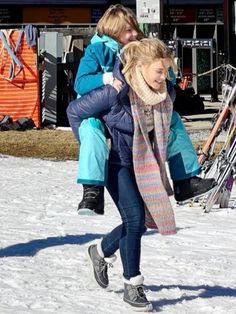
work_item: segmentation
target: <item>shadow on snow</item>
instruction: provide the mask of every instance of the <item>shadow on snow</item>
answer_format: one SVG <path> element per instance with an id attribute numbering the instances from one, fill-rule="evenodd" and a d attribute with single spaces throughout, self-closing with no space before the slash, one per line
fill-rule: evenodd
<path id="1" fill-rule="evenodd" d="M 50 247 L 64 245 L 68 244 L 75 245 L 82 245 L 89 242 L 101 237 L 105 235 L 101 234 L 97 234 L 85 233 L 87 234 L 79 235 L 70 235 L 54 237 L 50 237 L 43 239 L 38 239 L 34 240 L 24 243 L 20 243 L 13 245 L 0 249 L 0 258 L 2 257 L 25 256 L 33 256 L 37 254 L 40 250 Z"/>
<path id="2" fill-rule="evenodd" d="M 175 304 L 184 302 L 185 301 L 190 301 L 199 298 L 205 299 L 206 298 L 211 299 L 209 298 L 220 297 L 236 297 L 236 289 L 227 287 L 218 286 L 218 285 L 214 286 L 204 285 L 195 286 L 183 285 L 162 285 L 158 286 L 148 286 L 146 287 L 152 291 L 159 291 L 163 289 L 174 289 L 185 290 L 182 296 L 178 298 L 172 299 L 159 299 L 158 301 L 154 301 L 153 304 L 154 308 L 159 309 L 160 311 L 160 307 L 162 307 Z M 191 295 L 188 293 L 192 291 L 199 292 L 198 294 Z"/>
<path id="3" fill-rule="evenodd" d="M 0 258 L 6 257 L 21 256 L 33 256 L 37 254 L 41 250 L 50 247 L 64 245 L 68 244 L 75 245 L 82 245 L 89 242 L 104 236 L 104 234 L 97 234 L 88 233 L 81 235 L 70 235 L 54 237 L 49 237 L 44 239 L 40 239 L 32 240 L 28 242 L 24 243 L 20 243 L 9 246 L 5 248 L 0 248 Z M 145 235 L 150 235 L 154 234 L 158 232 L 157 230 L 148 230 Z"/>

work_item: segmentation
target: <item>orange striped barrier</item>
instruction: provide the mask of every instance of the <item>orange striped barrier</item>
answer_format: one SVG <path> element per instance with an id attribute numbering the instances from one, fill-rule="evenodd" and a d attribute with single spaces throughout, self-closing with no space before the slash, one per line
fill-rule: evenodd
<path id="1" fill-rule="evenodd" d="M 39 77 L 37 55 L 36 47 L 29 47 L 26 40 L 26 34 L 23 32 L 19 46 L 15 54 L 22 65 L 22 69 L 13 61 L 6 48 L 3 41 L 0 37 L 0 115 L 10 115 L 15 120 L 24 117 L 32 118 L 37 128 L 40 127 L 40 107 L 39 84 Z M 5 30 L 4 33 L 8 35 L 7 41 L 12 51 L 14 51 L 18 39 L 20 34 L 20 30 Z M 14 71 L 13 76 L 8 75 L 12 71 Z"/>

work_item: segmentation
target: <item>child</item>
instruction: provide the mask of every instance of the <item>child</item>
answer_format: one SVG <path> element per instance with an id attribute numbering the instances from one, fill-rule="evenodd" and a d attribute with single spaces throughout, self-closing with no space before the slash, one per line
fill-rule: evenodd
<path id="1" fill-rule="evenodd" d="M 107 85 L 92 91 L 86 95 L 70 103 L 67 109 L 68 118 L 75 136 L 79 140 L 77 129 L 83 120 L 94 116 L 101 120 L 104 125 L 112 143 L 109 156 L 107 188 L 120 213 L 122 223 L 105 236 L 99 243 L 90 245 L 88 249 L 89 259 L 93 268 L 93 274 L 98 285 L 103 288 L 108 287 L 108 265 L 115 260 L 115 252 L 119 249 L 123 267 L 124 289 L 124 295 L 123 299 L 134 311 L 152 311 L 152 304 L 147 299 L 143 287 L 144 279 L 140 271 L 141 245 L 141 239 L 147 227 L 158 228 L 159 232 L 164 235 L 176 233 L 174 215 L 168 195 L 171 191 L 166 172 L 165 163 L 168 138 L 173 106 L 172 101 L 167 91 L 166 80 L 169 66 L 173 64 L 172 55 L 164 43 L 156 39 L 144 39 L 140 41 L 135 41 L 126 45 L 121 56 L 123 68 L 118 57 L 113 73 L 115 78 L 113 86 Z"/>
<path id="2" fill-rule="evenodd" d="M 81 96 L 94 89 L 107 84 L 113 85 L 113 78 L 112 71 L 116 56 L 122 47 L 131 41 L 140 39 L 144 36 L 139 27 L 135 16 L 131 9 L 118 5 L 112 5 L 98 22 L 95 34 L 85 52 L 84 56 L 81 60 L 78 70 L 75 82 L 75 90 Z M 106 143 L 106 139 L 102 123 L 95 117 L 91 117 L 82 122 L 79 129 L 80 145 L 78 183 L 83 183 L 83 198 L 78 207 L 78 214 L 104 214 L 104 187 L 107 181 L 107 164 L 109 152 L 109 148 Z M 174 111 L 172 117 L 168 147 L 168 161 L 170 172 L 174 187 L 175 197 L 177 201 L 183 201 L 187 199 L 204 193 L 211 189 L 214 185 L 214 179 L 202 179 L 196 176 L 200 171 L 200 167 L 195 150 L 178 113 Z"/>
<path id="3" fill-rule="evenodd" d="M 94 89 L 107 84 L 113 85 L 113 77 L 112 72 L 116 57 L 123 46 L 129 42 L 145 37 L 139 28 L 135 15 L 132 10 L 121 5 L 111 5 L 99 21 L 96 28 L 96 33 L 91 40 L 90 44 L 86 49 L 84 57 L 81 59 L 74 85 L 75 91 L 81 96 Z M 98 119 L 92 118 L 84 120 L 79 129 L 80 141 L 79 168 L 77 182 L 83 184 L 83 198 L 78 207 L 78 214 L 104 214 L 104 187 L 107 181 L 107 163 L 109 152 L 109 148 L 106 143 L 103 124 Z"/>

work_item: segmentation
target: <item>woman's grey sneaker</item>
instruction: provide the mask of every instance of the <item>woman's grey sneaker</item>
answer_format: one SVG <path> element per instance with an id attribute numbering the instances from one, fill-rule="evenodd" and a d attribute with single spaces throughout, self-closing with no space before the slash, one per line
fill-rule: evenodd
<path id="1" fill-rule="evenodd" d="M 123 300 L 135 311 L 145 312 L 152 311 L 153 307 L 151 303 L 147 299 L 144 291 L 143 282 L 143 276 L 139 275 L 139 276 L 132 278 L 128 281 L 129 280 L 125 280 L 124 285 L 124 296 Z"/>
<path id="2" fill-rule="evenodd" d="M 97 282 L 99 286 L 103 288 L 107 288 L 109 283 L 108 276 L 108 266 L 111 267 L 113 262 L 117 259 L 115 255 L 113 255 L 110 257 L 105 258 L 100 256 L 97 249 L 97 245 L 93 244 L 88 247 L 88 256 L 93 270 L 93 274 L 96 282 Z"/>
<path id="3" fill-rule="evenodd" d="M 104 186 L 90 185 L 83 185 L 83 198 L 81 202 L 79 203 L 78 208 L 78 214 L 81 215 L 103 215 L 104 213 Z"/>

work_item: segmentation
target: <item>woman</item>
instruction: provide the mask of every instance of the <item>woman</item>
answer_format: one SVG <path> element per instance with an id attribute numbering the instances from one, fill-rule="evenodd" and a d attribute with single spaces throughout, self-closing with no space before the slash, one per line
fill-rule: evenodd
<path id="1" fill-rule="evenodd" d="M 97 245 L 90 245 L 88 249 L 89 258 L 92 264 L 96 281 L 102 288 L 107 288 L 108 282 L 107 265 L 114 261 L 114 253 L 119 249 L 123 267 L 124 287 L 124 301 L 137 311 L 148 311 L 152 309 L 152 305 L 147 299 L 143 289 L 143 277 L 140 270 L 141 237 L 146 232 L 146 227 L 157 228 L 162 235 L 176 233 L 174 214 L 168 196 L 172 192 L 167 177 L 165 166 L 167 143 L 172 112 L 172 101 L 167 91 L 167 75 L 169 66 L 174 66 L 172 56 L 169 50 L 163 42 L 157 39 L 144 39 L 129 43 L 125 46 L 121 59 L 116 62 L 113 73 L 115 78 L 113 86 L 107 85 L 93 91 L 80 98 L 75 100 L 69 104 L 67 111 L 69 121 L 74 133 L 78 140 L 78 128 L 82 120 L 92 116 L 99 119 L 104 123 L 108 135 L 111 139 L 111 147 L 108 166 L 108 181 L 107 188 L 120 213 L 122 223 L 105 236 Z"/>

